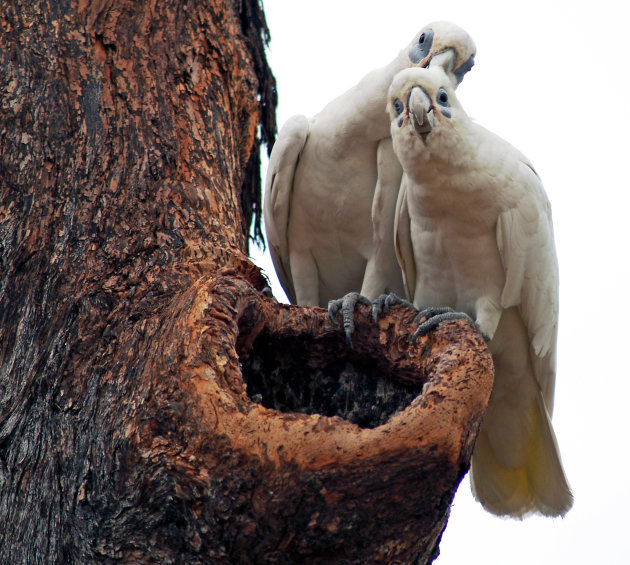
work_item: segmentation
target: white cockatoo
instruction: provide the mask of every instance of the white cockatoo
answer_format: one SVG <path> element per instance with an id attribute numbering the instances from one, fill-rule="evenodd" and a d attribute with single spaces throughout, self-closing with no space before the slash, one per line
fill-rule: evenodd
<path id="1" fill-rule="evenodd" d="M 276 272 L 291 303 L 324 306 L 347 293 L 360 290 L 371 299 L 386 291 L 404 293 L 402 278 L 393 247 L 393 223 L 402 170 L 393 153 L 389 131 L 389 120 L 386 109 L 388 89 L 395 74 L 411 66 L 440 66 L 446 71 L 454 89 L 474 63 L 475 45 L 466 32 L 451 22 L 435 22 L 422 29 L 391 63 L 368 74 L 355 86 L 329 103 L 312 120 L 300 115 L 290 118 L 279 133 L 271 154 L 267 175 L 263 210 L 267 239 Z"/>
<path id="2" fill-rule="evenodd" d="M 551 420 L 554 394 L 558 313 L 558 273 L 550 206 L 539 177 L 528 159 L 507 142 L 470 120 L 456 98 L 450 79 L 439 68 L 403 70 L 394 78 L 387 97 L 394 150 L 404 170 L 395 218 L 395 245 L 408 296 L 416 308 L 447 306 L 470 315 L 488 340 L 495 367 L 495 380 L 492 395 L 472 459 L 471 478 L 474 495 L 488 511 L 498 515 L 521 517 L 531 513 L 562 517 L 571 507 L 573 499 L 563 468 Z"/>

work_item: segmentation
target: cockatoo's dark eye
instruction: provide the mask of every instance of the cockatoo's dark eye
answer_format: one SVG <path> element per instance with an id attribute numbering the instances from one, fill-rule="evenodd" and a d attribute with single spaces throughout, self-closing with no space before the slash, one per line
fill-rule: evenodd
<path id="1" fill-rule="evenodd" d="M 394 108 L 397 115 L 397 116 L 401 115 L 404 109 L 404 105 L 400 99 L 396 98 L 394 101 Z"/>
<path id="2" fill-rule="evenodd" d="M 429 28 L 422 31 L 415 44 L 413 42 L 408 55 L 410 60 L 413 65 L 417 65 L 421 63 L 425 67 L 432 54 L 431 53 L 434 37 L 434 31 Z"/>
<path id="3" fill-rule="evenodd" d="M 450 107 L 450 103 L 448 94 L 444 88 L 439 88 L 437 95 L 437 102 L 440 108 L 440 111 L 443 116 L 450 119 L 452 115 Z"/>
<path id="4" fill-rule="evenodd" d="M 447 92 L 442 88 L 440 88 L 438 92 L 437 100 L 440 105 L 443 106 L 448 107 L 449 105 L 449 98 Z"/>

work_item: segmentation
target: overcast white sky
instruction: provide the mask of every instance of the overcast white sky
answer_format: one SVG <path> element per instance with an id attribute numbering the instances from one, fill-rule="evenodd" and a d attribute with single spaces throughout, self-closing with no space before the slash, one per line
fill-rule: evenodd
<path id="1" fill-rule="evenodd" d="M 511 2 L 477 0 L 443 2 L 328 0 L 309 1 L 263 0 L 272 41 L 268 57 L 277 80 L 279 96 L 278 126 L 296 112 L 310 116 L 370 71 L 389 62 L 420 28 L 434 20 L 451 20 L 470 32 L 477 45 L 476 65 L 456 92 L 469 116 L 508 140 L 530 158 L 542 179 L 552 204 L 561 280 L 558 378 L 553 421 L 568 477 L 574 491 L 575 505 L 565 519 L 529 518 L 522 522 L 489 516 L 472 498 L 467 476 L 459 487 L 436 565 L 485 564 L 630 564 L 630 480 L 630 364 L 625 354 L 630 350 L 630 308 L 625 294 L 630 291 L 630 182 L 626 171 L 630 160 L 630 101 L 628 19 L 623 1 L 607 0 L 596 2 L 545 1 Z M 256 261 L 274 281 L 271 260 L 252 249 Z M 278 282 L 272 283 L 275 296 L 286 302 Z"/>

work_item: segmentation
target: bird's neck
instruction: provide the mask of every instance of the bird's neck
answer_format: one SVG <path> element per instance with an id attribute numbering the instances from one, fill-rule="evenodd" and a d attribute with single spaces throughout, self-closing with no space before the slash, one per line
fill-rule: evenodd
<path id="1" fill-rule="evenodd" d="M 456 179 L 468 172 L 470 168 L 476 165 L 474 146 L 469 138 L 467 130 L 463 131 L 459 128 L 454 128 L 448 132 L 443 130 L 431 132 L 425 143 L 415 135 L 411 135 L 409 141 L 412 143 L 401 144 L 399 150 L 399 157 L 408 176 L 417 183 L 423 185 L 429 191 L 440 192 L 444 179 Z"/>
<path id="2" fill-rule="evenodd" d="M 402 50 L 394 59 L 384 66 L 369 73 L 355 86 L 356 96 L 362 100 L 360 106 L 366 120 L 374 121 L 383 132 L 382 137 L 389 137 L 390 119 L 386 109 L 387 103 L 387 97 L 393 78 L 402 70 L 408 68 L 411 64 L 406 50 Z"/>
<path id="3" fill-rule="evenodd" d="M 351 139 L 353 144 L 361 141 L 372 143 L 390 137 L 390 120 L 387 111 L 387 94 L 393 78 L 399 71 L 409 66 L 409 58 L 403 49 L 395 59 L 386 65 L 367 74 L 356 85 L 334 100 L 315 118 L 318 124 L 337 132 L 344 132 L 343 137 Z"/>

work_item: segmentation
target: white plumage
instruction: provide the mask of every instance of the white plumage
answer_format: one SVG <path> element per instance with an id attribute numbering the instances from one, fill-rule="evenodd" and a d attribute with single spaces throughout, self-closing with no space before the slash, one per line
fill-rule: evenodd
<path id="1" fill-rule="evenodd" d="M 449 78 L 438 68 L 423 69 L 413 68 L 397 73 L 389 90 L 388 103 L 394 149 L 404 171 L 395 220 L 395 245 L 409 299 L 420 309 L 432 306 L 448 306 L 471 315 L 488 339 L 495 366 L 495 382 L 490 402 L 472 459 L 471 478 L 474 496 L 492 513 L 520 517 L 535 512 L 551 516 L 564 515 L 572 505 L 572 495 L 566 480 L 550 418 L 553 406 L 558 312 L 558 275 L 550 206 L 541 183 L 531 163 L 513 146 L 469 119 L 456 98 Z"/>
<path id="2" fill-rule="evenodd" d="M 422 29 L 391 63 L 368 74 L 355 86 L 331 102 L 311 120 L 303 116 L 296 116 L 288 120 L 279 133 L 271 155 L 267 175 L 263 210 L 268 243 L 279 280 L 292 303 L 326 306 L 328 301 L 359 290 L 371 299 L 386 291 L 403 292 L 402 280 L 393 249 L 393 219 L 402 170 L 393 153 L 386 110 L 387 92 L 395 73 L 412 65 L 443 67 L 455 86 L 474 63 L 475 45 L 465 31 L 451 23 L 436 22 Z"/>

